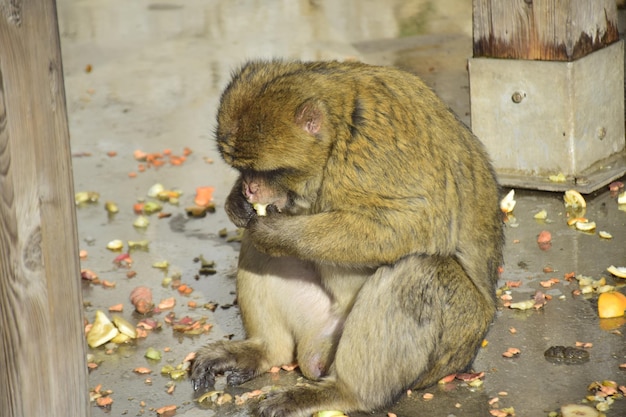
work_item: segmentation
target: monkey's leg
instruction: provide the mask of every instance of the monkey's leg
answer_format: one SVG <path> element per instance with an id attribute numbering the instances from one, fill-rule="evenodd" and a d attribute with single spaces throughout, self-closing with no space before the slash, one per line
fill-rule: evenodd
<path id="1" fill-rule="evenodd" d="M 338 318 L 333 320 L 330 320 L 315 327 L 300 328 L 298 331 L 299 335 L 297 346 L 297 359 L 300 370 L 305 377 L 311 380 L 318 380 L 327 374 L 333 361 L 336 348 L 341 332 L 342 326 L 342 320 Z"/>
<path id="2" fill-rule="evenodd" d="M 375 271 L 371 269 L 361 268 L 349 268 L 332 265 L 317 265 L 322 285 L 326 289 L 332 301 L 329 312 L 320 311 L 319 306 L 317 312 L 311 311 L 310 314 L 315 316 L 318 324 L 316 328 L 310 325 L 305 327 L 300 323 L 295 324 L 299 334 L 297 338 L 297 358 L 300 369 L 305 376 L 312 380 L 317 380 L 324 376 L 326 376 L 333 361 L 337 345 L 342 333 L 345 320 L 353 305 L 357 295 L 363 284 Z"/>
<path id="3" fill-rule="evenodd" d="M 227 382 L 232 385 L 237 385 L 251 379 L 275 365 L 283 365 L 294 361 L 295 346 L 298 335 L 296 331 L 299 325 L 303 329 L 320 327 L 318 321 L 328 318 L 330 310 L 330 299 L 321 287 L 317 272 L 311 264 L 291 258 L 273 258 L 257 251 L 244 235 L 241 248 L 237 278 L 238 302 L 247 336 L 245 341 L 223 341 L 209 344 L 198 351 L 192 371 L 192 378 L 194 389 L 207 388 L 214 385 L 216 375 L 228 372 Z"/>
<path id="4" fill-rule="evenodd" d="M 401 260 L 395 266 L 381 268 L 364 284 L 346 321 L 329 377 L 318 383 L 286 389 L 260 403 L 260 414 L 265 417 L 306 417 L 319 410 L 340 410 L 346 412 L 358 410 L 371 411 L 389 404 L 410 387 L 431 385 L 445 375 L 465 369 L 471 362 L 495 311 L 493 300 L 485 301 L 458 263 L 452 258 L 410 256 Z"/>

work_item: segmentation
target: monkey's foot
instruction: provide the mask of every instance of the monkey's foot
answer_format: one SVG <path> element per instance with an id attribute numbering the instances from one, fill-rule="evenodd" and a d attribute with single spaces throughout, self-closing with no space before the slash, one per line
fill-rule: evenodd
<path id="1" fill-rule="evenodd" d="M 220 342 L 209 345 L 198 351 L 195 358 L 192 366 L 191 375 L 192 384 L 194 391 L 205 390 L 213 386 L 217 375 L 228 373 L 226 382 L 230 385 L 239 385 L 253 378 L 259 374 L 260 365 L 263 355 L 258 346 L 247 341 L 233 341 L 231 342 Z"/>
<path id="2" fill-rule="evenodd" d="M 333 382 L 329 381 L 322 381 L 322 382 L 293 387 L 282 390 L 278 390 L 269 394 L 267 398 L 261 401 L 259 405 L 257 414 L 261 417 L 308 417 L 317 412 L 323 410 L 339 410 L 343 412 L 353 411 L 360 408 L 357 403 L 341 393 Z"/>

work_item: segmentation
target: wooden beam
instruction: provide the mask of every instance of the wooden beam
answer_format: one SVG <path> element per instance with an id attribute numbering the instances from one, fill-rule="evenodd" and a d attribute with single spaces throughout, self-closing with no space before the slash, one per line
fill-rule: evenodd
<path id="1" fill-rule="evenodd" d="M 0 381 L 0 413 L 4 416 L 89 416 L 89 407 L 82 313 L 82 302 L 71 159 L 60 46 L 55 0 L 0 0 Z"/>
<path id="2" fill-rule="evenodd" d="M 572 61 L 604 47 L 618 40 L 617 11 L 615 0 L 473 0 L 473 21 L 474 57 L 486 57 L 537 60 Z"/>

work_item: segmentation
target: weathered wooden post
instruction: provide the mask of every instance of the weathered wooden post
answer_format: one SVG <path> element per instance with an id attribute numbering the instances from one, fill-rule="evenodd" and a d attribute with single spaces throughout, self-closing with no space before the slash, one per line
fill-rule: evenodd
<path id="1" fill-rule="evenodd" d="M 34 0 L 30 1 L 0 0 L 0 381 L 0 415 L 9 417 L 46 416 L 89 416 L 89 407 L 80 286 L 77 232 L 64 86 L 55 0 Z"/>
<path id="2" fill-rule="evenodd" d="M 503 185 L 549 190 L 577 189 L 589 193 L 626 173 L 626 160 L 624 124 L 624 69 L 623 42 L 618 39 L 616 0 L 473 0 L 473 21 L 474 55 L 469 62 L 471 98 L 471 121 L 474 132 L 487 145 Z M 561 174 L 564 181 L 554 181 Z"/>

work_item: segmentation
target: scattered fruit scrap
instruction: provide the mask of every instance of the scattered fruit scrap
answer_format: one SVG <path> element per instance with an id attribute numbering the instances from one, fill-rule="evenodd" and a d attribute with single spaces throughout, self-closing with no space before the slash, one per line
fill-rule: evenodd
<path id="1" fill-rule="evenodd" d="M 205 317 L 195 320 L 188 316 L 186 316 L 180 319 L 176 319 L 174 313 L 169 313 L 165 318 L 166 323 L 171 324 L 174 331 L 188 335 L 196 335 L 208 333 L 212 329 L 212 324 L 207 324 L 206 322 L 207 318 Z"/>
<path id="2" fill-rule="evenodd" d="M 551 175 L 548 176 L 549 181 L 557 183 L 562 183 L 566 181 L 567 179 L 565 175 L 561 172 L 559 172 L 559 173 Z"/>
<path id="3" fill-rule="evenodd" d="M 105 201 L 105 210 L 110 214 L 115 214 L 119 212 L 119 208 L 117 204 L 116 203 L 111 201 L 107 201 L 106 203 Z"/>
<path id="4" fill-rule="evenodd" d="M 118 303 L 118 304 L 113 305 L 108 308 L 108 311 L 111 312 L 122 312 L 123 310 L 123 305 L 122 303 Z"/>
<path id="5" fill-rule="evenodd" d="M 82 191 L 75 194 L 75 204 L 80 206 L 86 204 L 94 204 L 98 202 L 100 197 L 100 193 L 93 191 Z"/>
<path id="6" fill-rule="evenodd" d="M 130 300 L 133 305 L 138 313 L 142 314 L 146 314 L 150 312 L 154 307 L 152 292 L 150 288 L 145 286 L 138 286 L 133 289 L 130 294 Z"/>
<path id="7" fill-rule="evenodd" d="M 285 371 L 289 372 L 293 371 L 298 368 L 298 364 L 297 363 L 293 363 L 291 364 L 287 364 L 280 366 L 275 366 L 271 368 L 268 372 L 271 373 L 278 373 L 281 369 Z"/>
<path id="8" fill-rule="evenodd" d="M 175 405 L 168 405 L 159 408 L 155 410 L 156 412 L 159 417 L 169 417 L 175 415 L 176 413 L 177 406 Z"/>
<path id="9" fill-rule="evenodd" d="M 198 206 L 205 207 L 212 203 L 213 197 L 214 187 L 208 186 L 201 186 L 196 188 L 196 195 L 194 199 L 194 203 Z"/>
<path id="10" fill-rule="evenodd" d="M 144 355 L 146 358 L 157 361 L 161 359 L 161 352 L 156 349 L 152 347 L 149 347 L 146 351 Z"/>
<path id="11" fill-rule="evenodd" d="M 227 403 L 231 403 L 233 401 L 233 397 L 228 393 L 223 392 L 225 391 L 209 391 L 198 398 L 196 402 L 202 403 L 208 401 L 216 405 L 222 405 Z"/>
<path id="12" fill-rule="evenodd" d="M 586 218 L 580 217 L 572 219 L 573 224 L 577 230 L 585 232 L 591 232 L 595 230 L 596 228 L 596 223 L 592 221 L 590 221 Z M 568 224 L 570 223 L 568 220 Z"/>
<path id="13" fill-rule="evenodd" d="M 579 286 L 580 294 L 589 294 L 596 293 L 598 294 L 606 292 L 614 291 L 615 287 L 606 283 L 606 278 L 602 277 L 599 279 L 595 279 L 582 275 L 575 275 Z"/>
<path id="14" fill-rule="evenodd" d="M 502 353 L 502 356 L 508 358 L 513 358 L 519 356 L 521 353 L 520 349 L 513 347 L 509 347 L 506 351 Z"/>
<path id="15" fill-rule="evenodd" d="M 560 283 L 560 279 L 556 278 L 551 278 L 545 281 L 540 281 L 540 285 L 545 288 L 549 288 L 556 284 Z"/>
<path id="16" fill-rule="evenodd" d="M 615 196 L 616 195 L 624 189 L 624 183 L 620 181 L 615 181 L 609 184 L 609 189 L 611 193 L 611 195 Z"/>
<path id="17" fill-rule="evenodd" d="M 539 234 L 537 238 L 537 242 L 539 246 L 540 249 L 545 251 L 546 250 L 550 249 L 552 240 L 551 232 L 544 230 L 539 233 Z"/>
<path id="18" fill-rule="evenodd" d="M 523 310 L 528 310 L 533 308 L 537 310 L 545 306 L 551 297 L 547 295 L 540 291 L 536 291 L 532 299 L 516 302 L 510 303 L 512 302 L 506 301 L 503 305 L 512 309 Z"/>
<path id="19" fill-rule="evenodd" d="M 564 203 L 567 208 L 571 208 L 576 209 L 586 208 L 587 204 L 584 198 L 578 191 L 574 190 L 565 191 L 563 199 L 564 199 Z"/>
<path id="20" fill-rule="evenodd" d="M 567 190 L 564 195 L 564 204 L 566 208 L 568 217 L 567 224 L 580 231 L 590 233 L 595 231 L 596 227 L 596 223 L 586 218 L 585 215 L 587 204 L 583 196 L 577 190 Z M 606 232 L 604 232 L 604 236 L 606 236 Z"/>
<path id="21" fill-rule="evenodd" d="M 515 195 L 515 190 L 511 189 L 507 195 L 501 200 L 500 204 L 500 208 L 503 213 L 507 214 L 512 212 L 513 211 L 516 204 L 516 200 L 514 199 Z"/>
<path id="22" fill-rule="evenodd" d="M 123 249 L 124 245 L 123 241 L 118 239 L 116 239 L 109 242 L 106 247 L 110 250 L 113 251 L 120 251 Z"/>
<path id="23" fill-rule="evenodd" d="M 171 365 L 167 365 L 163 366 L 161 370 L 161 374 L 169 376 L 172 380 L 176 381 L 184 379 L 187 373 L 187 367 L 183 366 L 183 363 L 175 367 Z"/>
<path id="24" fill-rule="evenodd" d="M 161 301 L 158 305 L 158 309 L 161 310 L 168 310 L 173 308 L 176 304 L 176 299 L 172 297 L 161 300 Z"/>
<path id="25" fill-rule="evenodd" d="M 494 409 L 490 410 L 490 414 L 495 417 L 500 417 L 515 416 L 515 411 L 513 407 L 506 407 L 508 408 Z"/>
<path id="26" fill-rule="evenodd" d="M 536 220 L 546 220 L 548 215 L 547 211 L 544 209 L 541 210 L 535 214 L 534 214 L 533 218 Z"/>
<path id="27" fill-rule="evenodd" d="M 137 334 L 134 328 L 126 320 L 119 316 L 114 316 L 113 322 L 108 318 L 104 312 L 98 310 L 96 313 L 95 319 L 91 327 L 87 333 L 87 341 L 90 347 L 94 348 L 102 345 L 110 341 L 118 344 L 126 342 L 137 337 Z"/>
<path id="28" fill-rule="evenodd" d="M 195 399 L 196 402 L 201 403 L 210 403 L 216 405 L 222 405 L 233 402 L 239 406 L 244 405 L 248 400 L 266 395 L 269 392 L 275 388 L 271 386 L 268 386 L 258 389 L 247 392 L 240 395 L 236 395 L 234 398 L 229 394 L 221 390 L 215 390 L 207 392 Z M 320 411 L 312 416 L 319 416 L 317 415 L 327 416 L 331 415 L 337 417 L 344 416 L 343 412 L 337 411 Z M 327 414 L 329 413 L 336 413 L 334 414 Z"/>
<path id="29" fill-rule="evenodd" d="M 445 377 L 444 377 L 438 381 L 438 384 L 447 384 L 455 380 L 456 376 L 456 374 L 451 374 Z"/>
<path id="30" fill-rule="evenodd" d="M 81 278 L 88 281 L 94 281 L 98 280 L 98 274 L 93 271 L 89 269 L 81 269 Z"/>
<path id="31" fill-rule="evenodd" d="M 152 264 L 152 267 L 156 269 L 167 270 L 169 267 L 169 261 L 165 260 L 161 261 L 159 261 Z"/>
<path id="32" fill-rule="evenodd" d="M 568 404 L 564 405 L 560 408 L 560 412 L 553 411 L 548 414 L 549 417 L 598 417 L 605 416 L 604 412 L 609 411 L 612 404 L 617 400 L 623 399 L 626 390 L 626 386 L 618 385 L 615 381 L 605 380 L 591 383 L 588 388 L 591 394 L 585 397 L 583 401 L 586 404 Z"/>
<path id="33" fill-rule="evenodd" d="M 98 384 L 97 386 L 90 390 L 89 395 L 91 401 L 96 403 L 100 407 L 109 411 L 113 403 L 113 399 L 109 396 L 113 393 L 111 390 L 102 390 L 102 385 Z"/>
<path id="34" fill-rule="evenodd" d="M 173 166 L 178 166 L 183 164 L 192 152 L 192 150 L 187 147 L 182 150 L 182 155 L 174 155 L 171 149 L 166 149 L 161 152 L 155 152 L 147 153 L 140 149 L 134 150 L 133 155 L 134 159 L 139 162 L 138 169 L 142 173 L 145 169 L 151 167 L 158 168 L 168 163 Z"/>
<path id="35" fill-rule="evenodd" d="M 468 385 L 472 387 L 478 387 L 482 385 L 485 374 L 483 371 L 478 373 L 461 373 L 451 374 L 439 380 L 437 384 L 443 385 L 451 383 L 455 380 L 463 381 Z"/>
<path id="36" fill-rule="evenodd" d="M 608 411 L 616 399 L 623 399 L 624 394 L 626 394 L 626 386 L 618 385 L 615 381 L 607 380 L 597 381 L 590 384 L 588 388 L 592 395 L 588 395 L 586 398 L 587 401 L 596 403 L 595 406 L 596 410 L 603 412 Z"/>
<path id="37" fill-rule="evenodd" d="M 613 275 L 614 276 L 621 278 L 626 278 L 626 267 L 616 267 L 612 265 L 607 268 L 607 271 Z"/>
<path id="38" fill-rule="evenodd" d="M 612 318 L 624 316 L 626 308 L 626 296 L 620 292 L 616 291 L 609 292 L 604 292 L 599 295 L 598 300 L 598 313 L 600 318 Z"/>
<path id="39" fill-rule="evenodd" d="M 599 412 L 593 408 L 586 405 L 580 404 L 569 404 L 561 407 L 561 417 L 599 417 Z"/>

